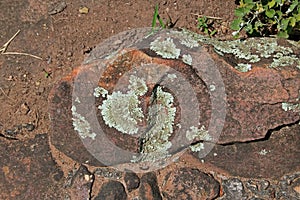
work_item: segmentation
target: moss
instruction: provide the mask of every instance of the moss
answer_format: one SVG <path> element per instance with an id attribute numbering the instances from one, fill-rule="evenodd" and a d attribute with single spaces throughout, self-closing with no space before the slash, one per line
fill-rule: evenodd
<path id="1" fill-rule="evenodd" d="M 76 107 L 73 105 L 71 109 L 72 113 L 72 118 L 74 130 L 78 132 L 80 136 L 80 137 L 84 139 L 89 137 L 90 138 L 94 140 L 96 136 L 96 134 L 92 132 L 91 133 L 91 128 L 89 123 L 83 116 L 78 113 L 77 112 Z"/>

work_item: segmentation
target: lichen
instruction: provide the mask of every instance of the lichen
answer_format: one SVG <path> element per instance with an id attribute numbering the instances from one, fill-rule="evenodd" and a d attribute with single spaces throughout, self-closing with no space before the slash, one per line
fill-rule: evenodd
<path id="1" fill-rule="evenodd" d="M 186 133 L 186 138 L 190 141 L 192 141 L 196 139 L 199 140 L 204 141 L 208 141 L 212 140 L 211 136 L 209 135 L 208 130 L 205 129 L 205 126 L 201 126 L 200 129 L 198 127 L 192 126 Z"/>
<path id="2" fill-rule="evenodd" d="M 190 147 L 188 148 L 190 148 L 192 152 L 199 152 L 204 149 L 204 144 L 202 143 L 195 143 L 197 144 L 190 145 Z"/>
<path id="3" fill-rule="evenodd" d="M 182 61 L 187 64 L 190 65 L 192 65 L 192 56 L 189 54 L 186 55 L 186 54 L 182 56 Z"/>
<path id="4" fill-rule="evenodd" d="M 123 133 L 130 134 L 135 134 L 139 131 L 138 123 L 144 116 L 142 111 L 139 107 L 140 102 L 137 95 L 131 91 L 125 94 L 118 91 L 111 94 L 107 96 L 107 99 L 103 101 L 102 105 L 98 107 L 101 111 L 104 121 L 109 127 L 112 127 Z"/>
<path id="5" fill-rule="evenodd" d="M 131 75 L 129 81 L 130 84 L 128 88 L 132 91 L 138 96 L 140 96 L 144 95 L 147 91 L 148 89 L 146 84 L 144 80 L 135 76 Z"/>
<path id="6" fill-rule="evenodd" d="M 80 136 L 80 137 L 84 139 L 88 137 L 94 140 L 96 136 L 97 135 L 93 132 L 91 132 L 91 127 L 89 123 L 83 116 L 78 113 L 76 107 L 73 105 L 71 108 L 72 114 L 72 118 L 74 130 L 78 132 Z"/>
<path id="7" fill-rule="evenodd" d="M 240 63 L 238 64 L 236 65 L 238 66 L 235 66 L 236 69 L 241 72 L 246 72 L 250 71 L 252 67 L 251 64 L 248 64 Z"/>
<path id="8" fill-rule="evenodd" d="M 176 113 L 176 109 L 173 105 L 174 98 L 170 93 L 163 91 L 159 85 L 151 96 L 151 102 L 153 102 L 149 109 L 147 120 L 148 124 L 147 126 L 147 130 L 145 134 L 142 138 L 142 147 L 141 156 L 131 162 L 144 161 L 148 161 L 152 162 L 169 156 L 168 150 L 172 145 L 169 138 L 173 132 L 173 127 Z"/>
<path id="9" fill-rule="evenodd" d="M 184 45 L 189 48 L 199 47 L 198 39 L 197 34 L 194 33 L 186 30 L 181 30 L 183 31 L 171 31 L 172 34 L 180 39 L 180 43 L 183 45 Z"/>
<path id="10" fill-rule="evenodd" d="M 193 142 L 195 140 L 199 141 L 195 144 L 190 145 L 189 148 L 190 148 L 192 152 L 198 152 L 205 148 L 203 142 L 206 141 L 211 141 L 212 139 L 213 138 L 209 135 L 208 130 L 206 130 L 204 126 L 201 126 L 200 129 L 198 127 L 192 126 L 186 133 L 186 138 L 191 142 Z"/>
<path id="11" fill-rule="evenodd" d="M 293 50 L 289 47 L 279 45 L 276 38 L 249 38 L 245 40 L 224 41 L 220 41 L 215 39 L 202 37 L 198 40 L 203 43 L 212 45 L 217 53 L 222 56 L 225 54 L 233 54 L 234 57 L 238 59 L 242 59 L 246 60 L 250 63 L 255 63 L 259 62 L 263 58 L 268 59 L 272 59 L 272 61 L 268 67 L 273 68 L 295 65 L 300 70 L 300 62 L 298 57 L 294 54 Z"/>
<path id="12" fill-rule="evenodd" d="M 98 96 L 99 98 L 101 94 L 102 97 L 106 97 L 107 94 L 108 96 L 108 91 L 103 88 L 98 86 L 98 87 L 95 88 L 94 91 L 93 95 L 98 98 Z"/>
<path id="13" fill-rule="evenodd" d="M 298 104 L 289 103 L 283 102 L 282 105 L 282 109 L 285 111 L 289 111 L 300 112 L 300 103 Z"/>
<path id="14" fill-rule="evenodd" d="M 176 46 L 171 38 L 169 37 L 162 41 L 160 36 L 157 39 L 150 43 L 150 49 L 163 58 L 176 59 L 178 59 L 180 54 L 180 49 L 176 48 Z"/>

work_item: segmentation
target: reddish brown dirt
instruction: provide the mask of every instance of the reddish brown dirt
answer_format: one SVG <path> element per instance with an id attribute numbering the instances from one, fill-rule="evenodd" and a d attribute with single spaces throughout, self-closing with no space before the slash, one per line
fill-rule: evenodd
<path id="1" fill-rule="evenodd" d="M 134 28 L 151 26 L 154 7 L 158 2 L 160 15 L 164 20 L 168 20 L 168 13 L 174 22 L 178 17 L 177 27 L 186 28 L 198 32 L 197 25 L 197 15 L 204 15 L 223 18 L 214 26 L 218 30 L 217 37 L 223 38 L 230 37 L 229 23 L 233 18 L 233 12 L 235 5 L 233 0 L 212 0 L 194 1 L 184 0 L 144 1 L 140 0 L 136 1 L 131 0 L 123 1 L 119 0 L 113 1 L 65 0 L 67 7 L 57 14 L 52 15 L 48 13 L 57 7 L 63 1 L 57 0 L 48 1 L 38 0 L 2 0 L 0 4 L 1 8 L 0 17 L 0 44 L 4 44 L 19 30 L 21 31 L 10 44 L 6 52 L 29 53 L 40 57 L 44 60 L 22 55 L 8 55 L 0 54 L 0 135 L 1 148 L 0 157 L 1 172 L 0 177 L 0 189 L 1 193 L 0 199 L 9 199 L 15 196 L 27 197 L 21 196 L 22 191 L 28 191 L 25 186 L 27 180 L 19 182 L 14 186 L 13 181 L 2 180 L 7 174 L 12 173 L 11 169 L 13 165 L 18 173 L 13 173 L 12 179 L 22 175 L 22 170 L 17 169 L 29 167 L 34 164 L 38 165 L 37 161 L 29 160 L 26 164 L 26 153 L 25 149 L 18 155 L 18 149 L 22 148 L 23 144 L 29 145 L 42 144 L 36 136 L 42 133 L 48 133 L 49 126 L 48 105 L 47 98 L 53 84 L 69 73 L 76 67 L 80 65 L 91 50 L 105 39 L 117 33 Z M 89 8 L 88 14 L 80 14 L 79 9 L 84 6 Z M 59 185 L 48 188 L 49 195 Z M 61 156 L 58 152 L 52 151 L 56 159 Z M 58 163 L 62 162 L 66 164 L 68 161 L 54 160 Z M 49 184 L 60 184 L 49 180 Z M 15 156 L 15 161 L 11 159 L 9 155 Z M 11 187 L 19 187 L 19 189 L 11 189 Z M 34 124 L 34 129 L 29 125 Z M 4 163 L 3 157 L 7 158 Z"/>

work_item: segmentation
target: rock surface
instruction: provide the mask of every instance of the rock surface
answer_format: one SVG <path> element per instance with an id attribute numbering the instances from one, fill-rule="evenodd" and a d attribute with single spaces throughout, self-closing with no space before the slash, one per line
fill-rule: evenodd
<path id="1" fill-rule="evenodd" d="M 107 89 L 110 94 L 119 81 L 124 85 L 128 85 L 129 79 L 121 80 L 122 76 L 131 70 L 147 64 L 153 64 L 167 66 L 167 70 L 158 71 L 162 79 L 169 69 L 179 71 L 186 78 L 192 87 L 200 104 L 198 108 L 200 112 L 200 124 L 210 128 L 208 132 L 213 138 L 217 136 L 218 128 L 224 124 L 220 137 L 210 143 L 196 137 L 192 142 L 186 142 L 182 135 L 177 137 L 175 132 L 181 128 L 176 127 L 174 133 L 170 138 L 174 146 L 170 149 L 171 153 L 182 151 L 182 155 L 167 167 L 151 173 L 142 174 L 126 173 L 117 181 L 108 176 L 100 180 L 102 185 L 96 199 L 117 198 L 168 199 L 180 198 L 195 199 L 200 197 L 204 199 L 287 199 L 300 198 L 299 188 L 300 154 L 299 150 L 300 114 L 300 71 L 297 63 L 275 68 L 268 67 L 274 60 L 266 58 L 252 65 L 248 71 L 242 72 L 237 69 L 236 64 L 246 60 L 236 58 L 230 53 L 215 52 L 219 44 L 208 42 L 203 43 L 203 38 L 196 41 L 202 44 L 199 50 L 200 70 L 183 61 L 183 57 L 176 59 L 165 59 L 146 49 L 125 48 L 121 51 L 115 49 L 117 53 L 105 60 L 97 60 L 101 53 L 94 52 L 86 64 L 78 68 L 69 76 L 60 81 L 50 94 L 49 100 L 52 125 L 50 139 L 55 148 L 69 157 L 80 163 L 88 163 L 92 166 L 103 167 L 108 163 L 125 165 L 125 169 L 133 164 L 127 163 L 130 158 L 115 151 L 113 145 L 130 152 L 137 153 L 141 151 L 141 138 L 121 133 L 112 127 L 108 127 L 100 111 L 92 112 L 106 99 L 102 97 L 97 100 L 92 94 L 95 87 L 100 86 Z M 74 128 L 74 114 L 71 109 L 75 102 L 87 102 L 91 104 L 80 107 L 88 117 L 96 117 L 111 143 L 103 144 L 99 136 L 91 134 L 82 138 Z M 213 86 L 207 77 L 211 67 L 218 70 L 221 76 L 224 86 L 225 96 L 218 98 L 220 82 L 216 79 Z M 284 48 L 294 49 L 289 54 L 299 58 L 299 50 L 295 47 L 288 43 L 283 43 Z M 203 143 L 205 151 L 193 152 L 187 148 L 191 145 L 200 145 Z M 105 151 L 100 150 L 96 152 L 87 150 L 88 145 L 103 146 Z M 142 109 L 146 110 L 151 98 L 148 92 L 146 97 L 142 102 Z M 109 158 L 106 163 L 96 159 L 93 155 Z M 183 104 L 194 104 L 195 102 L 184 96 Z M 182 113 L 177 112 L 174 124 L 178 124 Z M 182 109 L 179 100 L 175 98 L 175 106 L 178 110 Z M 222 119 L 222 113 L 214 114 L 226 107 L 225 119 Z M 150 91 L 155 91 L 157 82 L 149 85 Z M 119 193 L 113 193 L 108 187 L 116 187 Z M 126 38 L 117 40 L 119 45 L 125 43 Z M 90 92 L 90 96 L 83 96 L 87 87 Z M 74 99 L 74 88 L 79 86 L 79 90 L 75 92 L 78 96 Z M 103 72 L 101 66 L 108 66 Z M 90 124 L 94 129 L 94 123 L 88 120 Z M 214 103 L 210 102 L 213 98 L 217 99 Z M 211 126 L 211 117 L 215 117 Z M 183 92 L 180 87 L 178 87 L 178 92 Z M 101 72 L 102 78 L 96 75 Z M 180 149 L 180 141 L 184 144 Z M 144 167 L 145 173 L 149 168 Z M 147 75 L 147 69 L 143 69 Z"/>

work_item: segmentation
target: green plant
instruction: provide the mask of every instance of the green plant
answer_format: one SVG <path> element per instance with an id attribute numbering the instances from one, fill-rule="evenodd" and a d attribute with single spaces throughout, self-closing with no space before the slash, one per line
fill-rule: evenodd
<path id="1" fill-rule="evenodd" d="M 179 18 L 176 19 L 174 23 L 171 18 L 167 12 L 168 17 L 168 21 L 167 19 L 166 22 L 163 21 L 160 16 L 158 11 L 159 9 L 158 4 L 156 4 L 154 11 L 152 22 L 152 32 L 155 31 L 156 25 L 158 20 L 160 26 L 162 29 L 169 28 L 173 28 L 176 24 L 179 19 Z"/>
<path id="2" fill-rule="evenodd" d="M 162 28 L 164 28 L 162 29 L 166 28 L 166 25 L 165 24 L 161 18 L 158 12 L 158 4 L 156 4 L 154 11 L 152 22 L 152 31 L 154 31 L 156 27 L 156 22 L 158 21 L 161 27 Z"/>
<path id="3" fill-rule="evenodd" d="M 198 28 L 203 32 L 211 37 L 215 34 L 217 33 L 217 29 L 216 31 L 213 27 L 214 20 L 213 19 L 206 16 L 203 16 L 198 18 Z"/>
<path id="4" fill-rule="evenodd" d="M 237 17 L 231 24 L 231 29 L 234 29 L 233 36 L 238 36 L 241 30 L 245 30 L 249 36 L 265 36 L 276 35 L 283 38 L 289 38 L 289 36 L 294 35 L 300 30 L 300 6 L 298 0 L 240 0 L 238 8 L 235 9 L 235 16 Z"/>

